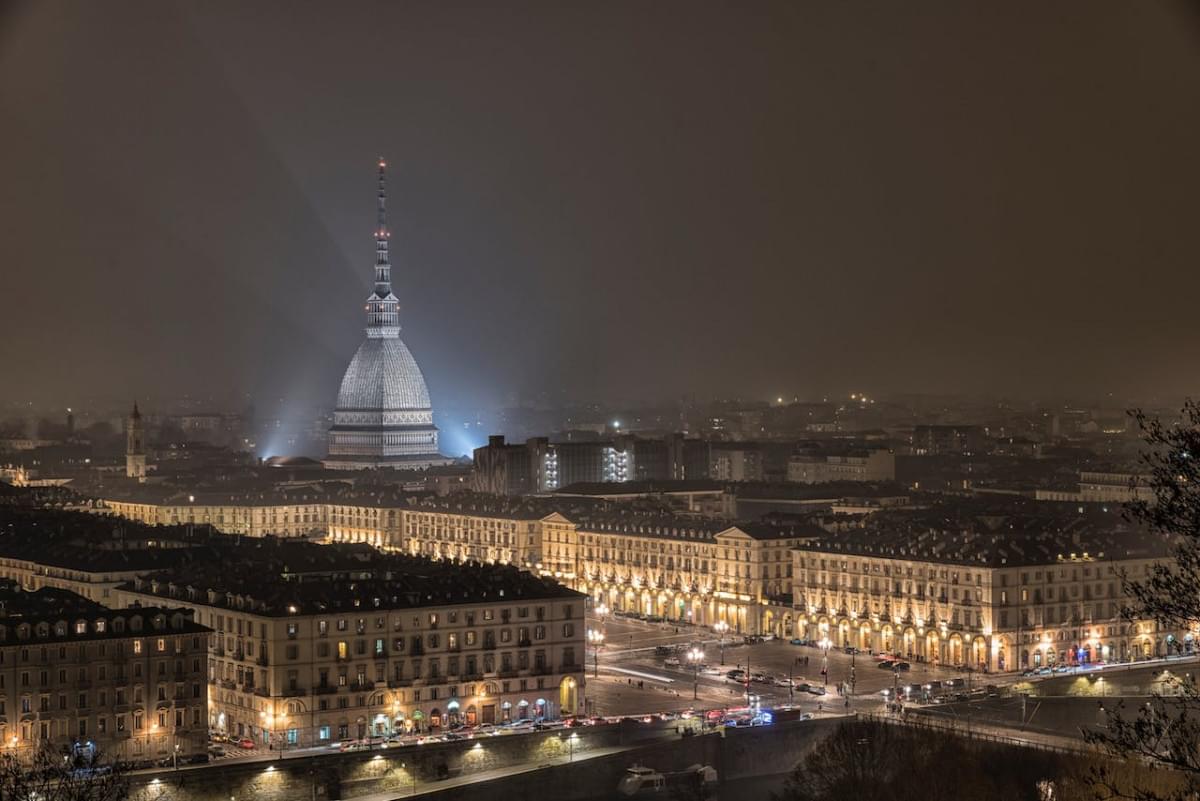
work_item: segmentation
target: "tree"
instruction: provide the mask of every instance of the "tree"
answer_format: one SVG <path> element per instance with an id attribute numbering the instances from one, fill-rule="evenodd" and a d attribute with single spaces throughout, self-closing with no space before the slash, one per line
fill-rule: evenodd
<path id="1" fill-rule="evenodd" d="M 1131 412 L 1148 447 L 1140 458 L 1153 499 L 1137 499 L 1126 506 L 1127 517 L 1146 526 L 1153 535 L 1164 537 L 1172 544 L 1173 558 L 1156 564 L 1144 578 L 1122 577 L 1123 588 L 1129 599 L 1124 612 L 1127 619 L 1153 620 L 1168 630 L 1190 629 L 1200 621 L 1200 403 L 1187 401 L 1178 422 L 1167 424 L 1138 410 Z M 1110 798 L 1130 798 L 1145 801 L 1192 798 L 1200 791 L 1200 691 L 1191 676 L 1170 680 L 1165 690 L 1157 692 L 1131 716 L 1122 703 L 1106 711 L 1106 728 L 1085 734 L 1085 739 L 1116 757 L 1134 759 L 1176 772 L 1179 785 L 1166 790 L 1146 786 L 1116 787 L 1110 776 L 1098 775 Z"/>
<path id="2" fill-rule="evenodd" d="M 874 801 L 961 801 L 965 799 L 995 799 L 1040 801 L 1043 796 L 1040 786 L 1064 772 L 1059 754 L 985 743 L 951 732 L 866 720 L 842 723 L 795 767 L 776 801 L 842 801 L 846 799 L 870 799 Z"/>
<path id="3" fill-rule="evenodd" d="M 124 801 L 129 795 L 128 782 L 121 768 L 104 760 L 98 755 L 86 759 L 63 754 L 47 745 L 32 750 L 4 749 L 0 754 L 0 798 L 4 801 Z"/>

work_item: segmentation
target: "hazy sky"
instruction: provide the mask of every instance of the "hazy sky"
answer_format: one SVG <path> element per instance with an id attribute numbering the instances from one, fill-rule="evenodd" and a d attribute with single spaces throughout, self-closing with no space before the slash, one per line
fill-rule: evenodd
<path id="1" fill-rule="evenodd" d="M 374 159 L 392 162 L 392 249 L 405 338 L 424 369 L 436 406 L 500 402 L 519 390 L 596 397 L 811 394 L 834 390 L 1200 394 L 1200 204 L 1200 26 L 1193 5 L 1150 2 L 667 3 L 43 2 L 0 6 L 0 397 L 44 399 L 246 392 L 328 404 L 364 327 L 362 307 L 372 279 Z"/>

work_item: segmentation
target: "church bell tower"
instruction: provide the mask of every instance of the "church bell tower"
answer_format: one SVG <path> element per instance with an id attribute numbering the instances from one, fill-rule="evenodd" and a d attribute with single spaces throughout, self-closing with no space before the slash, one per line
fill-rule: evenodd
<path id="1" fill-rule="evenodd" d="M 127 477 L 137 479 L 140 483 L 145 481 L 147 460 L 145 448 L 143 421 L 136 402 L 131 413 L 127 419 L 126 428 L 127 437 L 126 460 L 126 469 Z"/>

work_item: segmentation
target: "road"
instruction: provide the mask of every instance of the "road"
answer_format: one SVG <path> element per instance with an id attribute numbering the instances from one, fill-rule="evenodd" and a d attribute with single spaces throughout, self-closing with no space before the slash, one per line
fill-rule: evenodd
<path id="1" fill-rule="evenodd" d="M 667 666 L 665 656 L 655 655 L 655 646 L 699 647 L 704 653 L 702 664 L 722 674 L 737 667 L 779 678 L 791 677 L 795 684 L 805 683 L 826 689 L 823 697 L 764 683 L 751 683 L 749 692 L 765 705 L 794 703 L 812 711 L 875 711 L 883 706 L 881 690 L 899 685 L 963 677 L 960 672 L 917 663 L 898 676 L 865 653 L 854 656 L 832 649 L 826 654 L 821 648 L 796 646 L 780 639 L 746 646 L 740 637 L 726 637 L 723 650 L 719 639 L 709 630 L 617 618 L 604 622 L 605 642 L 599 654 L 599 679 L 595 677 L 596 662 L 594 652 L 589 652 L 587 695 L 598 714 L 613 715 L 746 704 L 747 687 L 722 675 L 696 674 L 680 653 L 681 666 Z M 838 684 L 854 685 L 848 698 L 838 696 Z M 693 690 L 698 685 L 697 698 L 693 702 Z"/>

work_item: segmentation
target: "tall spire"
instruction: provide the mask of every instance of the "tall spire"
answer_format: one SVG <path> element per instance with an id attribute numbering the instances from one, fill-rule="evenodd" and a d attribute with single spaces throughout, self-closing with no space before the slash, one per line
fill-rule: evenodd
<path id="1" fill-rule="evenodd" d="M 381 157 L 378 163 L 377 225 L 375 233 L 376 247 L 376 258 L 374 284 L 374 290 L 367 302 L 368 321 L 367 336 L 374 338 L 392 338 L 399 335 L 398 300 L 392 293 L 388 243 L 390 236 L 386 221 L 386 161 Z"/>

